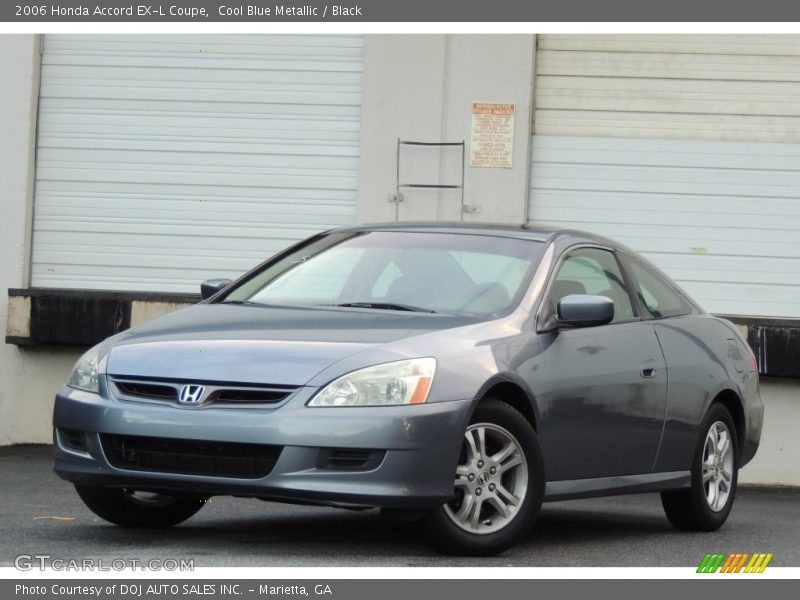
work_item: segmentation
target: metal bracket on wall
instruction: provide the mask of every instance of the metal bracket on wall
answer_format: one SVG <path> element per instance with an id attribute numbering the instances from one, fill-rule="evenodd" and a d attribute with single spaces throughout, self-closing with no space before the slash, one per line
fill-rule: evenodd
<path id="1" fill-rule="evenodd" d="M 465 141 L 455 142 L 425 142 L 405 140 L 398 138 L 397 143 L 396 170 L 396 189 L 395 193 L 389 195 L 388 201 L 395 204 L 395 221 L 399 221 L 399 210 L 400 204 L 403 200 L 403 196 L 402 189 L 420 188 L 429 189 L 445 189 L 460 190 L 460 220 L 463 220 L 463 216 L 465 212 L 480 212 L 479 208 L 475 207 L 469 207 L 470 211 L 465 207 L 464 202 L 465 160 Z M 434 184 L 412 183 L 400 183 L 401 148 L 404 146 L 431 147 L 460 147 L 461 151 L 461 173 L 460 184 Z"/>

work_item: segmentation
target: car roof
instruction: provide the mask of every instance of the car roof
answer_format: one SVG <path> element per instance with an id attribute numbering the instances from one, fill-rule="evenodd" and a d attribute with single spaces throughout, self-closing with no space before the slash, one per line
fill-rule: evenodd
<path id="1" fill-rule="evenodd" d="M 562 238 L 566 237 L 577 242 L 584 241 L 594 242 L 613 247 L 624 248 L 624 246 L 602 236 L 583 231 L 561 228 L 557 228 L 534 224 L 522 225 L 470 222 L 392 222 L 390 223 L 374 223 L 338 228 L 333 231 L 343 232 L 394 231 L 398 232 L 451 233 L 500 237 L 506 237 L 544 242 L 556 237 Z"/>

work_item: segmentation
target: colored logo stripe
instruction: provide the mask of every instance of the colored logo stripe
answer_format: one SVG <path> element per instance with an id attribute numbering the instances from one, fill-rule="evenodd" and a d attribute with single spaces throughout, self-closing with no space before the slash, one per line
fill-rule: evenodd
<path id="1" fill-rule="evenodd" d="M 725 573 L 738 573 L 744 564 L 745 560 L 749 557 L 749 553 L 735 553 L 729 555 L 720 572 Z"/>
<path id="2" fill-rule="evenodd" d="M 723 553 L 706 553 L 703 558 L 697 569 L 696 573 L 715 573 L 718 571 L 721 573 L 763 573 L 773 556 L 773 553 L 733 553 L 729 554 Z"/>
<path id="3" fill-rule="evenodd" d="M 722 563 L 725 558 L 725 553 L 706 553 L 697 570 L 698 573 L 715 573 Z"/>
<path id="4" fill-rule="evenodd" d="M 763 573 L 763 572 L 770 561 L 773 555 L 772 553 L 767 554 L 761 553 L 754 554 L 744 571 L 746 573 Z"/>
<path id="5" fill-rule="evenodd" d="M 732 572 L 732 565 L 738 560 L 739 556 L 738 554 L 729 554 L 727 558 L 722 566 L 721 571 L 723 573 L 727 573 Z"/>

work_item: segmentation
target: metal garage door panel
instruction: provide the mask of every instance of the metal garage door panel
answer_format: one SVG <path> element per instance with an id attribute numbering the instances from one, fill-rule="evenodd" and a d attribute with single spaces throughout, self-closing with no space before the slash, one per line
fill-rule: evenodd
<path id="1" fill-rule="evenodd" d="M 540 35 L 537 42 L 533 156 L 529 216 L 533 221 L 592 230 L 616 238 L 647 255 L 680 283 L 712 313 L 800 318 L 800 145 L 800 35 Z"/>
<path id="2" fill-rule="evenodd" d="M 543 35 L 538 37 L 536 65 L 536 106 L 534 126 L 536 134 L 588 136 L 775 142 L 800 142 L 800 39 L 794 35 Z"/>
<path id="3" fill-rule="evenodd" d="M 734 55 L 800 55 L 800 47 L 797 43 L 797 36 L 792 34 L 780 35 L 771 34 L 761 35 L 750 35 L 666 34 L 604 34 L 600 35 L 594 34 L 554 34 L 539 36 L 537 48 L 547 50 L 662 53 L 686 53 Z"/>
<path id="4" fill-rule="evenodd" d="M 217 276 L 236 276 L 278 250 L 319 230 L 354 222 L 359 142 L 363 40 L 361 36 L 49 36 L 45 37 L 40 105 L 32 276 L 33 286 L 195 292 L 201 279 Z"/>
<path id="5" fill-rule="evenodd" d="M 719 142 L 537 136 L 533 140 L 533 161 L 529 216 L 532 222 L 590 230 L 613 237 L 648 256 L 693 295 L 709 311 L 723 314 L 800 317 L 800 186 L 800 149 L 797 145 Z"/>

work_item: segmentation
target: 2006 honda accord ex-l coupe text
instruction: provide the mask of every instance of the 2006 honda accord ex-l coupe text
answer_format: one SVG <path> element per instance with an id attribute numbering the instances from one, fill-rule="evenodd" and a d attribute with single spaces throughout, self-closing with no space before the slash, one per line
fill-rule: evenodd
<path id="1" fill-rule="evenodd" d="M 55 472 L 74 483 L 81 498 L 99 517 L 126 527 L 168 527 L 191 517 L 211 495 L 234 495 L 353 508 L 381 507 L 424 518 L 434 545 L 451 553 L 486 555 L 506 550 L 529 531 L 544 501 L 659 490 L 668 519 L 679 529 L 714 531 L 724 523 L 734 502 L 738 469 L 754 457 L 760 438 L 763 413 L 755 358 L 733 324 L 708 314 L 648 261 L 611 240 L 575 231 L 441 223 L 362 226 L 328 231 L 290 247 L 235 281 L 211 280 L 201 285 L 205 301 L 114 336 L 88 351 L 77 363 L 67 385 L 57 395 L 54 412 Z"/>

